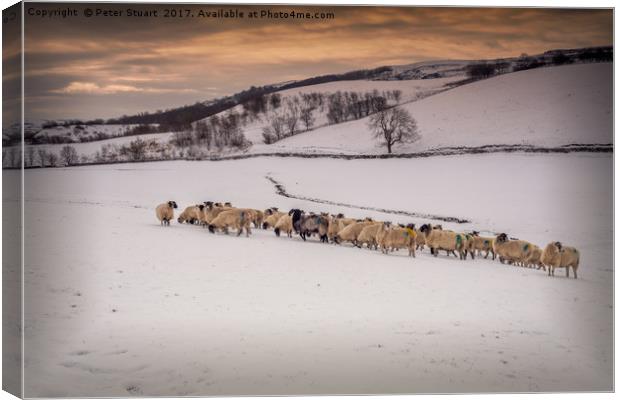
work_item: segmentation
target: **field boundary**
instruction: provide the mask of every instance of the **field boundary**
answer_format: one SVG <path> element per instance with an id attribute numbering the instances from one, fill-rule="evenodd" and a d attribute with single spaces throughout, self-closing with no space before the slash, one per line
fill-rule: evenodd
<path id="1" fill-rule="evenodd" d="M 471 221 L 463 218 L 452 217 L 421 213 L 399 210 L 385 209 L 376 207 L 362 206 L 327 200 L 292 194 L 288 192 L 283 184 L 272 177 L 270 173 L 269 173 L 264 177 L 273 184 L 278 195 L 288 198 L 292 198 L 317 203 L 364 210 L 373 211 L 389 214 L 392 214 L 423 219 L 439 220 L 445 222 L 451 222 L 460 224 L 471 223 Z"/>
<path id="2" fill-rule="evenodd" d="M 95 165 L 124 164 L 171 161 L 225 161 L 264 157 L 295 158 L 303 158 L 312 159 L 321 158 L 351 160 L 366 159 L 395 159 L 420 158 L 475 154 L 512 153 L 613 153 L 614 149 L 613 143 L 608 144 L 570 144 L 553 147 L 547 147 L 528 145 L 487 145 L 472 147 L 445 147 L 418 152 L 406 153 L 378 154 L 359 154 L 325 153 L 276 152 L 272 153 L 253 153 L 193 158 L 180 157 L 165 159 L 125 160 L 113 162 L 89 162 L 70 166 L 75 167 Z M 43 168 L 39 166 L 24 167 L 30 169 Z M 19 169 L 21 168 L 4 167 L 2 169 Z"/>

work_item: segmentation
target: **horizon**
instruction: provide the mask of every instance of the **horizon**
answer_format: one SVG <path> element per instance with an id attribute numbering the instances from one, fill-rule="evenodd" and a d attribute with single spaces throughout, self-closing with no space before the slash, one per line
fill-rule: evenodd
<path id="1" fill-rule="evenodd" d="M 439 60 L 487 60 L 540 54 L 550 50 L 613 46 L 613 11 L 609 9 L 545 9 L 393 6 L 386 7 L 350 6 L 186 5 L 105 3 L 101 4 L 26 3 L 25 8 L 25 97 L 26 119 L 30 121 L 73 119 L 106 119 L 176 108 L 228 96 L 254 86 L 262 86 L 330 74 Z M 216 17 L 204 18 L 160 18 L 165 10 L 172 8 L 208 13 L 230 10 L 244 13 L 264 9 L 277 11 L 332 14 L 332 19 L 257 19 Z M 159 18 L 99 15 L 88 19 L 82 15 L 87 7 L 128 14 L 128 8 L 141 12 L 159 12 Z M 41 12 L 60 12 L 64 7 L 78 10 L 75 17 L 42 17 Z M 3 62 L 9 63 L 20 54 L 4 45 Z"/>

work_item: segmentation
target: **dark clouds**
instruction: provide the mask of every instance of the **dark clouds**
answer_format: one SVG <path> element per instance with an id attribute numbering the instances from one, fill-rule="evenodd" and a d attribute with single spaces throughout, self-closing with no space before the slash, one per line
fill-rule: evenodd
<path id="1" fill-rule="evenodd" d="M 27 113 L 30 118 L 109 117 L 176 106 L 232 93 L 252 86 L 303 78 L 316 75 L 391 64 L 405 64 L 428 59 L 470 59 L 493 58 L 540 52 L 550 49 L 612 44 L 612 10 L 363 7 L 232 6 L 247 13 L 250 9 L 261 9 L 333 12 L 334 20 L 247 20 L 136 18 L 84 18 L 81 13 L 87 6 L 91 8 L 159 10 L 160 16 L 166 6 L 107 4 L 75 5 L 28 3 L 26 8 L 48 9 L 77 8 L 80 16 L 68 19 L 26 18 L 26 77 Z M 176 4 L 174 8 L 211 11 L 232 7 Z"/>

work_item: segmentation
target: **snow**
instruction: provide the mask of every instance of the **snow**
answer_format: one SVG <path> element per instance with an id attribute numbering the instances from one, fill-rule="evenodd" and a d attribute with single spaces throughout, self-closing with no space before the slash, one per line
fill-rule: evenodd
<path id="1" fill-rule="evenodd" d="M 107 145 L 115 145 L 119 146 L 123 145 L 127 145 L 138 138 L 147 141 L 154 140 L 165 145 L 173 137 L 174 133 L 170 132 L 166 133 L 157 133 L 118 137 L 104 140 L 80 143 L 75 143 L 28 145 L 26 148 L 32 147 L 36 153 L 39 149 L 45 149 L 48 153 L 52 152 L 59 155 L 62 148 L 69 145 L 75 148 L 79 155 L 84 155 L 89 156 L 92 161 L 96 152 L 101 150 L 102 146 Z"/>
<path id="2" fill-rule="evenodd" d="M 282 97 L 282 105 L 286 104 L 287 99 L 307 93 L 322 93 L 326 96 L 339 91 L 343 92 L 347 91 L 361 93 L 371 92 L 376 90 L 380 93 L 386 91 L 400 90 L 402 94 L 401 103 L 414 101 L 420 98 L 426 97 L 447 89 L 446 85 L 464 79 L 464 76 L 454 76 L 456 77 L 434 79 L 393 81 L 357 80 L 347 81 L 338 81 L 283 90 L 278 92 Z M 253 143 L 256 151 L 263 149 L 263 141 L 262 130 L 267 124 L 264 117 L 248 123 L 243 129 L 246 139 Z M 314 114 L 316 120 L 314 126 L 316 128 L 327 125 L 326 109 L 321 112 L 317 110 Z M 232 109 L 239 114 L 243 111 L 243 106 L 237 106 Z M 228 110 L 218 114 L 220 116 L 227 115 Z"/>
<path id="3" fill-rule="evenodd" d="M 408 153 L 453 146 L 474 147 L 486 145 L 529 145 L 551 147 L 569 144 L 608 144 L 613 142 L 612 95 L 612 63 L 599 63 L 540 68 L 506 74 L 450 89 L 445 86 L 464 77 L 460 76 L 447 78 L 395 81 L 340 81 L 280 91 L 284 104 L 288 98 L 300 93 L 319 92 L 326 94 L 341 91 L 369 92 L 375 89 L 380 91 L 401 90 L 403 107 L 417 120 L 421 140 L 411 144 L 398 145 L 392 150 L 396 153 Z M 250 122 L 243 127 L 244 135 L 253 145 L 245 152 L 252 153 L 363 154 L 383 154 L 386 150 L 368 128 L 368 118 L 327 126 L 326 110 L 315 112 L 315 129 L 285 139 L 270 145 L 263 144 L 262 130 L 266 123 L 263 117 Z M 91 158 L 105 144 L 126 144 L 135 139 L 134 135 L 93 142 L 72 144 L 80 154 Z M 139 135 L 143 139 L 167 144 L 173 133 Z M 64 144 L 32 146 L 37 149 L 41 146 L 58 154 Z M 232 110 L 242 113 L 242 106 L 236 106 Z"/>
<path id="4" fill-rule="evenodd" d="M 609 63 L 600 63 L 541 68 L 502 75 L 455 88 L 403 106 L 417 120 L 419 131 L 422 137 L 418 142 L 397 147 L 394 152 L 412 152 L 448 146 L 467 146 L 472 147 L 491 144 L 527 144 L 541 146 L 555 146 L 574 143 L 612 143 L 613 130 L 612 107 L 612 89 L 613 65 Z M 324 127 L 313 131 L 288 138 L 269 146 L 254 146 L 253 152 L 288 152 L 370 154 L 385 153 L 385 149 L 373 137 L 367 125 L 368 118 Z"/>
<path id="5" fill-rule="evenodd" d="M 127 131 L 140 125 L 137 124 L 95 124 L 91 125 L 80 125 L 81 129 L 77 129 L 76 125 L 64 126 L 58 126 L 50 128 L 42 128 L 35 136 L 40 138 L 43 137 L 51 137 L 64 136 L 68 137 L 75 142 L 79 142 L 83 139 L 96 137 L 97 134 L 103 134 L 111 137 L 116 136 L 122 136 Z"/>
<path id="6" fill-rule="evenodd" d="M 381 160 L 334 160 L 262 158 L 216 162 L 168 162 L 25 170 L 25 300 L 25 396 L 73 396 L 303 394 L 566 391 L 612 391 L 613 297 L 612 154 L 571 154 L 549 155 L 504 154 Z M 442 255 L 434 259 L 426 249 L 413 260 L 403 251 L 387 255 L 365 249 L 276 237 L 272 231 L 254 230 L 250 238 L 211 234 L 199 227 L 172 223 L 170 228 L 160 227 L 153 210 L 158 203 L 173 199 L 182 207 L 208 200 L 230 201 L 235 205 L 263 209 L 272 206 L 344 213 L 351 216 L 420 223 L 416 219 L 277 196 L 267 174 L 282 183 L 289 193 L 351 204 L 465 217 L 472 223 L 443 226 L 461 230 L 504 231 L 542 246 L 555 239 L 580 248 L 582 259 L 577 280 L 481 259 L 462 261 Z M 19 171 L 5 171 L 4 179 L 19 179 Z"/>

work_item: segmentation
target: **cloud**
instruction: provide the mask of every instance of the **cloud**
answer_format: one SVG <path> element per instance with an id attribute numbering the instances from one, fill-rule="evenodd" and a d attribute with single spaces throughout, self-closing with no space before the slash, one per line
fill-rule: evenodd
<path id="1" fill-rule="evenodd" d="M 196 89 L 175 89 L 153 88 L 150 87 L 142 88 L 130 85 L 115 84 L 101 85 L 91 82 L 85 82 L 73 81 L 66 86 L 60 89 L 50 90 L 54 93 L 73 94 L 86 94 L 105 95 L 123 93 L 141 92 L 148 93 L 195 93 Z"/>
<path id="2" fill-rule="evenodd" d="M 506 8 L 274 6 L 234 6 L 245 11 L 259 8 L 332 11 L 336 18 L 329 20 L 257 20 L 177 19 L 77 18 L 73 20 L 26 18 L 25 28 L 27 99 L 50 97 L 48 118 L 74 117 L 70 115 L 51 115 L 57 111 L 57 96 L 69 104 L 63 108 L 86 118 L 116 112 L 131 113 L 162 108 L 168 108 L 230 94 L 254 86 L 326 74 L 387 65 L 406 64 L 432 59 L 487 59 L 515 56 L 522 53 L 535 54 L 552 49 L 613 44 L 613 9 L 530 9 Z M 183 5 L 187 8 L 213 10 L 223 6 Z M 167 5 L 132 5 L 132 8 L 165 8 Z M 56 4 L 36 3 L 36 7 L 54 9 Z M 107 3 L 106 7 L 124 9 L 128 5 Z M 74 3 L 79 10 L 89 6 Z M 41 110 L 46 108 L 41 99 Z"/>

